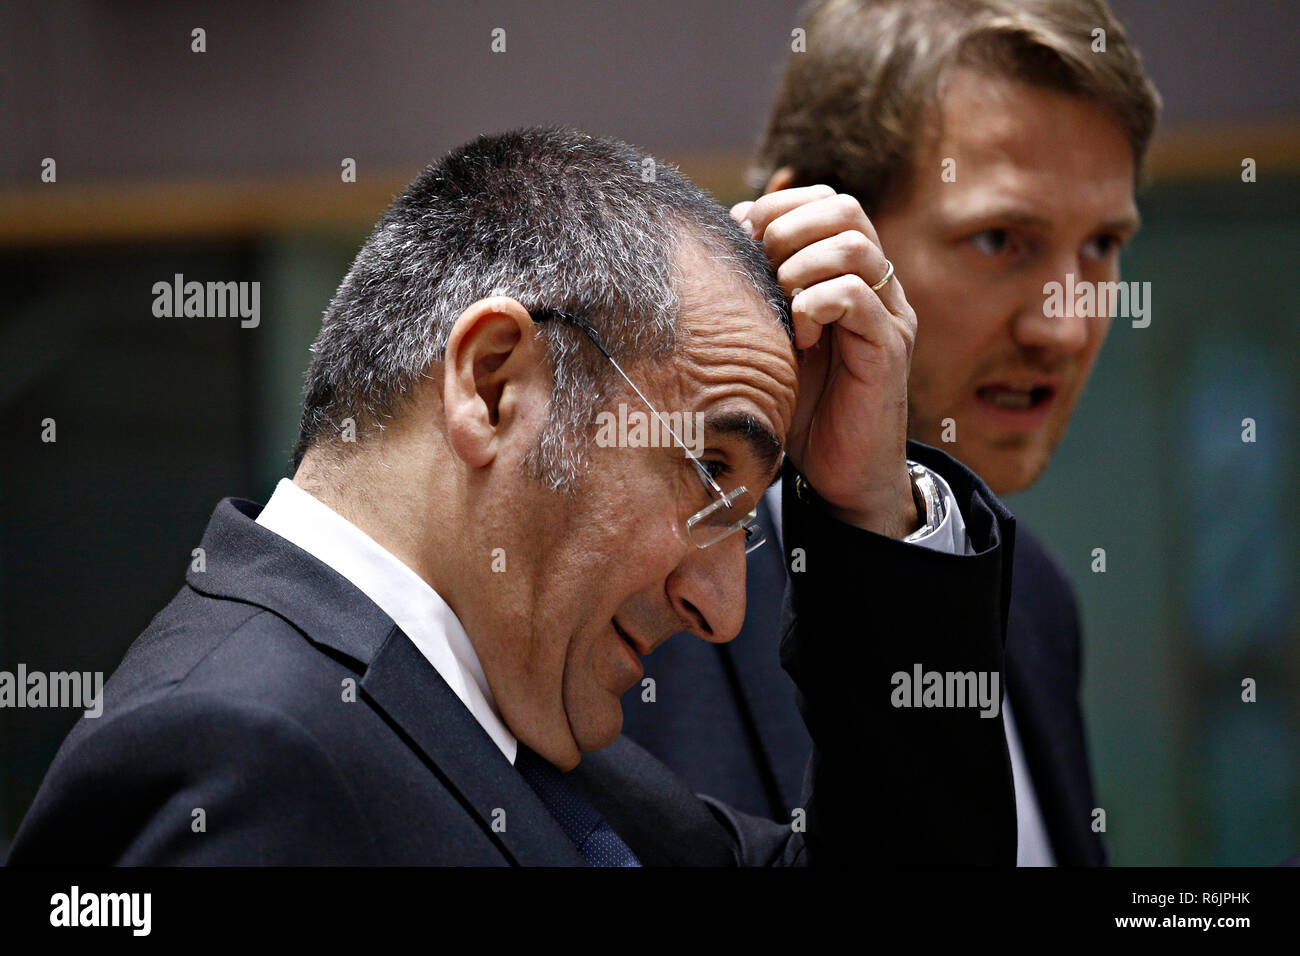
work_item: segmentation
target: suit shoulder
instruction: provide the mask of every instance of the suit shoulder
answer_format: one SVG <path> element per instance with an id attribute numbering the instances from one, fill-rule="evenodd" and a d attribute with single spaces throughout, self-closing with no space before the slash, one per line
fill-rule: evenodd
<path id="1" fill-rule="evenodd" d="M 151 768 L 180 773 L 192 780 L 220 773 L 223 765 L 267 766 L 273 778 L 277 770 L 311 765 L 328 776 L 335 757 L 346 759 L 358 748 L 359 725 L 351 708 L 358 697 L 359 674 L 313 645 L 298 629 L 269 610 L 236 601 L 210 598 L 185 588 L 139 637 L 102 691 L 102 715 L 78 720 L 57 754 L 49 776 L 84 772 L 108 781 L 108 767 L 144 789 L 156 785 Z"/>
<path id="2" fill-rule="evenodd" d="M 351 843 L 350 859 L 364 859 L 368 835 L 360 809 L 342 771 L 311 730 L 279 708 L 206 690 L 180 689 L 96 720 L 82 719 L 89 727 L 62 747 L 15 840 L 12 864 L 82 864 L 328 862 L 341 834 Z M 314 815 L 282 810 L 310 804 Z"/>
<path id="3" fill-rule="evenodd" d="M 168 695 L 187 695 L 215 706 L 245 706 L 254 710 L 278 711 L 306 725 L 320 706 L 326 689 L 338 700 L 344 678 L 360 679 L 348 660 L 322 652 L 298 629 L 278 615 L 256 605 L 201 595 L 186 587 L 135 642 L 104 690 L 106 718 Z"/>

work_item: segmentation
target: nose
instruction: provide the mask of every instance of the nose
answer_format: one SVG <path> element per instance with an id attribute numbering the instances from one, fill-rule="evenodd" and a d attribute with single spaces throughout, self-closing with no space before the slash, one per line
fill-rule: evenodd
<path id="1" fill-rule="evenodd" d="M 1082 310 L 1078 309 L 1080 289 L 1088 283 L 1077 259 L 1062 264 L 1033 280 L 1033 287 L 1026 289 L 1025 304 L 1014 323 L 1013 335 L 1017 343 L 1024 348 L 1060 355 L 1074 355 L 1082 352 L 1088 341 L 1089 322 L 1093 320 L 1086 307 Z M 1097 303 L 1094 286 L 1090 301 Z"/>
<path id="2" fill-rule="evenodd" d="M 727 643 L 738 634 L 743 623 L 746 603 L 746 559 L 743 533 L 736 532 L 704 549 L 689 546 L 688 552 L 666 580 L 666 593 L 673 608 L 688 630 L 704 640 L 716 643 Z"/>

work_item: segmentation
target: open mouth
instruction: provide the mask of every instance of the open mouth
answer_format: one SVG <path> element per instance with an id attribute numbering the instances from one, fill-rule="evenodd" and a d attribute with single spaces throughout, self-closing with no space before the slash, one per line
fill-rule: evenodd
<path id="1" fill-rule="evenodd" d="M 997 408 L 1012 411 L 1021 411 L 1032 410 L 1043 406 L 1049 402 L 1055 393 L 1055 389 L 1047 386 L 1017 387 L 1002 385 L 989 385 L 977 389 L 977 396 L 983 402 Z"/>

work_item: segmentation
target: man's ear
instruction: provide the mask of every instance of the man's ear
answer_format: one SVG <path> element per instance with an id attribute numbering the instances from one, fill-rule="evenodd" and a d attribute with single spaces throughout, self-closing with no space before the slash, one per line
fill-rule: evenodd
<path id="1" fill-rule="evenodd" d="M 795 174 L 793 168 L 789 166 L 782 166 L 773 173 L 765 187 L 764 194 L 767 194 L 789 188 L 794 184 L 795 178 Z"/>
<path id="2" fill-rule="evenodd" d="M 518 301 L 502 295 L 473 302 L 457 319 L 450 334 L 443 361 L 443 405 L 449 440 L 455 454 L 472 467 L 485 467 L 499 453 L 502 428 L 518 418 L 519 399 L 528 384 L 546 371 L 546 363 L 539 362 L 542 346 L 529 313 Z"/>

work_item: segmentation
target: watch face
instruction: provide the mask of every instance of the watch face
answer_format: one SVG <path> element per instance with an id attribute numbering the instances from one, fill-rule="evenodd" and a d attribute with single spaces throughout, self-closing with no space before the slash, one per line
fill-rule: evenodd
<path id="1" fill-rule="evenodd" d="M 913 484 L 913 492 L 919 514 L 924 514 L 923 526 L 904 540 L 911 540 L 937 530 L 943 520 L 943 502 L 935 482 L 928 470 L 919 465 L 913 465 L 909 471 Z"/>

